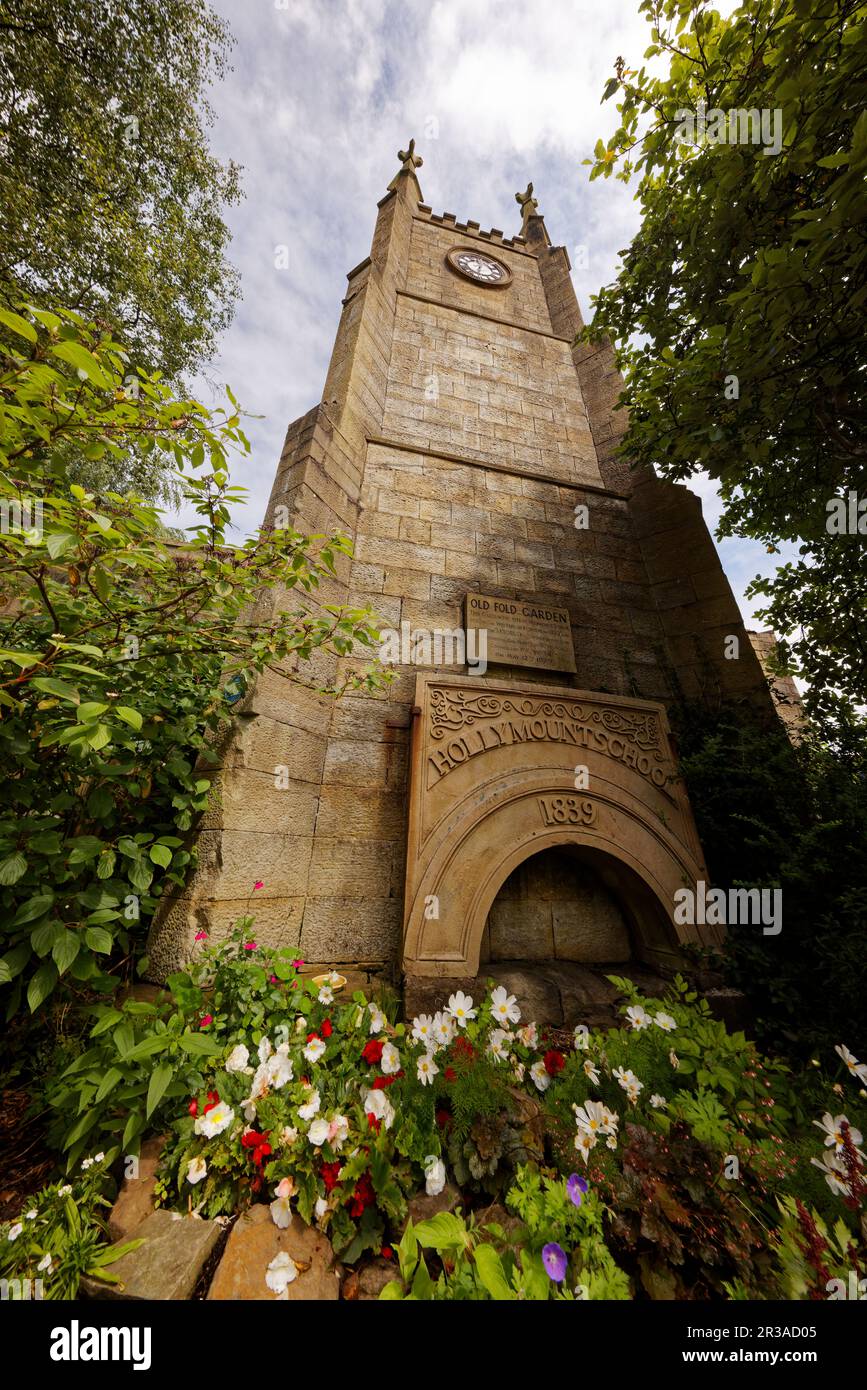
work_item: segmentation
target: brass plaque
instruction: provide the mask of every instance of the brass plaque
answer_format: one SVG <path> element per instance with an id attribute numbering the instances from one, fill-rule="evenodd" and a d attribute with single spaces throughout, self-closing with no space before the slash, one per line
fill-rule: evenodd
<path id="1" fill-rule="evenodd" d="M 487 632 L 486 660 L 490 663 L 555 671 L 576 672 L 576 668 L 569 610 L 531 599 L 510 599 L 472 593 L 465 598 L 465 626 L 468 631 Z M 478 640 L 475 650 L 481 654 Z"/>

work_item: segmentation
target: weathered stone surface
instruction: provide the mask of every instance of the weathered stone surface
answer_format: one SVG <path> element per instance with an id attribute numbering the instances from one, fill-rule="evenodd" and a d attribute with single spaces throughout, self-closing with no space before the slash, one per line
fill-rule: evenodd
<path id="1" fill-rule="evenodd" d="M 116 1243 L 129 1239 L 145 1219 L 153 1213 L 153 1190 L 160 1154 L 166 1137 L 162 1136 L 145 1141 L 142 1145 L 139 1158 L 137 1175 L 124 1178 L 109 1217 L 108 1227 L 111 1240 Z"/>
<path id="2" fill-rule="evenodd" d="M 343 1299 L 351 1301 L 373 1301 L 379 1299 L 380 1294 L 387 1284 L 399 1278 L 399 1271 L 396 1260 L 388 1260 L 379 1258 L 351 1272 L 344 1279 L 341 1292 Z"/>
<path id="3" fill-rule="evenodd" d="M 207 1296 L 208 1301 L 249 1300 L 279 1300 L 266 1283 L 267 1266 L 282 1252 L 289 1254 L 299 1267 L 298 1277 L 286 1287 L 288 1301 L 337 1300 L 340 1290 L 340 1271 L 334 1260 L 330 1242 L 319 1232 L 305 1224 L 294 1214 L 290 1226 L 284 1230 L 277 1227 L 272 1220 L 269 1206 L 259 1203 L 241 1216 L 233 1227 Z"/>
<path id="4" fill-rule="evenodd" d="M 442 1212 L 453 1212 L 463 1204 L 462 1193 L 453 1183 L 447 1181 L 441 1193 L 431 1197 L 424 1192 L 416 1194 L 408 1203 L 408 1219 L 416 1225 L 423 1221 L 428 1220 Z"/>
<path id="5" fill-rule="evenodd" d="M 82 1281 L 82 1291 L 86 1297 L 105 1299 L 156 1300 L 181 1300 L 191 1298 L 204 1265 L 222 1236 L 222 1229 L 217 1223 L 158 1210 L 146 1218 L 131 1235 L 130 1239 L 142 1239 L 143 1244 L 122 1257 L 111 1266 L 111 1272 L 121 1281 L 118 1286 L 87 1278 Z"/>

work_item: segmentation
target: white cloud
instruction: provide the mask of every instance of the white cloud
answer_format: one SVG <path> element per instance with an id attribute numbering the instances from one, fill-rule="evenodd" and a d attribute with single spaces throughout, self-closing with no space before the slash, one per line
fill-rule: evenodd
<path id="1" fill-rule="evenodd" d="M 396 152 L 414 133 L 425 162 L 419 176 L 427 203 L 514 235 L 521 223 L 513 193 L 532 179 L 552 240 L 566 245 L 575 267 L 573 278 L 586 317 L 591 294 L 609 281 L 640 220 L 632 190 L 612 179 L 589 183 L 582 161 L 617 122 L 613 105 L 600 106 L 601 91 L 618 54 L 637 62 L 650 40 L 635 0 L 523 0 L 286 0 L 216 0 L 215 8 L 228 20 L 237 38 L 233 70 L 213 93 L 215 150 L 243 164 L 246 200 L 228 215 L 234 238 L 231 255 L 242 274 L 243 302 L 206 377 L 230 383 L 245 409 L 265 418 L 248 422 L 254 456 L 235 479 L 250 488 L 249 504 L 237 519 L 241 530 L 253 530 L 262 518 L 287 425 L 320 400 L 349 270 L 368 254 L 378 202 L 397 168 Z M 738 594 L 765 557 L 760 547 L 727 541 L 723 551 L 727 567 L 738 569 Z M 288 269 L 274 266 L 277 246 L 287 247 Z M 714 503 L 703 487 L 709 518 Z"/>

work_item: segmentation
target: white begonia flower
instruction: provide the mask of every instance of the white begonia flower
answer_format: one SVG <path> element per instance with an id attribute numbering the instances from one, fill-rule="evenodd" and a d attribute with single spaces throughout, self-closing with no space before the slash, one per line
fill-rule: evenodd
<path id="1" fill-rule="evenodd" d="M 396 1117 L 396 1113 L 384 1090 L 375 1090 L 371 1089 L 365 1095 L 363 1105 L 365 1114 L 372 1114 L 374 1118 L 384 1123 L 386 1130 L 390 1129 Z"/>
<path id="2" fill-rule="evenodd" d="M 540 1092 L 546 1091 L 550 1085 L 551 1079 L 547 1072 L 543 1061 L 539 1060 L 530 1067 L 530 1075 L 537 1088 Z"/>
<path id="3" fill-rule="evenodd" d="M 499 986 L 493 990 L 491 996 L 492 1016 L 500 1023 L 520 1023 L 521 1013 L 516 1001 L 516 997 L 509 994 L 505 987 Z"/>
<path id="4" fill-rule="evenodd" d="M 401 1062 L 400 1055 L 397 1048 L 392 1043 L 386 1043 L 383 1048 L 380 1064 L 382 1071 L 385 1075 L 395 1075 L 401 1068 Z"/>
<path id="5" fill-rule="evenodd" d="M 22 1233 L 24 1229 L 23 1223 L 17 1222 L 10 1227 L 7 1233 L 7 1240 L 10 1242 L 14 1242 Z"/>
<path id="6" fill-rule="evenodd" d="M 280 1229 L 284 1229 L 288 1228 L 292 1220 L 292 1215 L 290 1201 L 290 1197 L 278 1195 L 270 1204 L 270 1210 L 273 1223 Z"/>
<path id="7" fill-rule="evenodd" d="M 528 1048 L 536 1048 L 538 1041 L 538 1032 L 536 1022 L 531 1022 L 521 1027 L 518 1031 L 518 1038 L 523 1045 Z"/>
<path id="8" fill-rule="evenodd" d="M 53 1261 L 53 1257 L 51 1253 L 46 1253 L 37 1265 L 37 1271 L 51 1273 Z"/>
<path id="9" fill-rule="evenodd" d="M 386 1017 L 376 1004 L 370 1003 L 368 1006 L 371 1016 L 369 1030 L 370 1036 L 379 1032 L 386 1026 Z"/>
<path id="10" fill-rule="evenodd" d="M 204 1114 L 196 1119 L 194 1128 L 196 1133 L 211 1138 L 223 1132 L 231 1125 L 235 1118 L 235 1111 L 224 1102 L 220 1102 Z"/>
<path id="11" fill-rule="evenodd" d="M 267 1036 L 263 1036 L 258 1045 L 258 1054 L 260 1063 L 265 1063 L 271 1055 L 272 1047 L 270 1042 Z"/>
<path id="12" fill-rule="evenodd" d="M 614 1069 L 613 1074 L 622 1088 L 626 1091 L 633 1091 L 637 1094 L 643 1087 L 643 1085 L 631 1070 L 625 1069 L 621 1066 Z"/>
<path id="13" fill-rule="evenodd" d="M 88 1170 L 93 1164 L 95 1160 L 91 1157 L 87 1157 L 81 1161 L 81 1166 L 80 1164 L 82 1170 Z"/>
<path id="14" fill-rule="evenodd" d="M 523 1082 L 526 1068 L 524 1063 L 520 1061 L 514 1054 L 510 1059 L 513 1070 L 513 1077 L 519 1084 Z"/>
<path id="15" fill-rule="evenodd" d="M 288 1300 L 288 1285 L 296 1279 L 298 1274 L 297 1266 L 289 1254 L 281 1251 L 269 1264 L 265 1277 L 265 1281 L 268 1287 L 280 1298 Z"/>
<path id="16" fill-rule="evenodd" d="M 277 1091 L 293 1079 L 294 1071 L 293 1065 L 288 1055 L 288 1044 L 282 1044 L 271 1057 L 266 1064 L 268 1079 L 271 1087 Z"/>
<path id="17" fill-rule="evenodd" d="M 583 1071 L 593 1085 L 599 1085 L 600 1081 L 600 1074 L 598 1068 L 592 1059 L 587 1058 L 583 1064 Z"/>
<path id="18" fill-rule="evenodd" d="M 58 1196 L 65 1197 L 71 1194 L 73 1190 L 71 1184 L 65 1184 L 58 1189 Z"/>
<path id="19" fill-rule="evenodd" d="M 289 1126 L 284 1126 L 280 1134 L 280 1143 L 289 1148 L 297 1140 L 298 1134 L 297 1128 Z"/>
<path id="20" fill-rule="evenodd" d="M 320 1147 L 328 1140 L 329 1134 L 329 1122 L 323 1118 L 318 1118 L 313 1121 L 308 1130 L 308 1141 L 316 1147 Z"/>
<path id="21" fill-rule="evenodd" d="M 438 1196 L 444 1189 L 447 1175 L 445 1166 L 441 1159 L 434 1155 L 425 1158 L 424 1165 L 426 1194 L 430 1196 Z"/>
<path id="22" fill-rule="evenodd" d="M 232 1050 L 224 1065 L 227 1072 L 231 1074 L 238 1073 L 247 1073 L 251 1070 L 249 1066 L 249 1049 L 243 1044 L 237 1044 Z"/>
<path id="23" fill-rule="evenodd" d="M 190 1160 L 187 1168 L 186 1177 L 187 1181 L 192 1185 L 196 1185 L 206 1177 L 207 1173 L 207 1165 L 205 1159 L 201 1156 L 197 1156 Z"/>
<path id="24" fill-rule="evenodd" d="M 95 1156 L 95 1162 L 100 1163 L 104 1161 L 105 1157 L 105 1153 L 100 1151 Z"/>
<path id="25" fill-rule="evenodd" d="M 326 1004 L 331 1004 L 334 998 L 333 991 L 330 986 L 325 985 L 320 988 L 317 998 L 319 1003 Z"/>
<path id="26" fill-rule="evenodd" d="M 329 1122 L 328 1133 L 328 1142 L 335 1151 L 340 1151 L 349 1134 L 349 1121 L 344 1115 L 337 1115 Z"/>
<path id="27" fill-rule="evenodd" d="M 658 1027 L 664 1031 L 669 1032 L 674 1031 L 677 1027 L 675 1019 L 669 1015 L 663 1012 L 657 1012 L 654 1016 L 653 1022 Z"/>
<path id="28" fill-rule="evenodd" d="M 511 1034 L 504 1030 L 498 1028 L 491 1031 L 486 1052 L 499 1062 L 507 1059 L 507 1046 L 512 1040 Z"/>
<path id="29" fill-rule="evenodd" d="M 633 1029 L 637 1030 L 641 1030 L 649 1027 L 651 1022 L 650 1017 L 642 1006 L 636 1005 L 628 1008 L 626 1012 L 626 1016 Z"/>
<path id="30" fill-rule="evenodd" d="M 245 1122 L 249 1125 L 252 1125 L 256 1118 L 257 1114 L 257 1109 L 255 1101 L 250 1097 L 248 1097 L 240 1103 Z"/>
<path id="31" fill-rule="evenodd" d="M 320 1222 L 328 1210 L 328 1205 L 327 1200 L 323 1197 L 318 1197 L 314 1205 L 314 1214 L 317 1220 Z"/>
<path id="32" fill-rule="evenodd" d="M 826 1180 L 832 1192 L 836 1195 L 844 1196 L 848 1195 L 848 1189 L 845 1181 L 847 1174 L 845 1163 L 836 1152 L 825 1149 L 820 1158 L 811 1157 L 811 1164 L 819 1168 Z"/>
<path id="33" fill-rule="evenodd" d="M 596 1145 L 597 1141 L 595 1137 L 584 1130 L 579 1130 L 576 1134 L 574 1140 L 574 1146 L 576 1150 L 583 1158 L 586 1164 L 591 1151 Z"/>
<path id="34" fill-rule="evenodd" d="M 867 1064 L 859 1062 L 857 1058 L 853 1055 L 845 1045 L 841 1044 L 834 1047 L 835 1051 L 843 1061 L 851 1075 L 867 1085 Z"/>
<path id="35" fill-rule="evenodd" d="M 437 1011 L 434 1015 L 432 1021 L 432 1033 L 438 1045 L 449 1045 L 454 1038 L 456 1029 L 454 1021 L 448 1013 L 443 1011 Z"/>
<path id="36" fill-rule="evenodd" d="M 841 1114 L 834 1117 L 827 1111 L 823 1116 L 821 1121 L 813 1121 L 814 1125 L 820 1128 L 825 1135 L 824 1141 L 826 1146 L 834 1145 L 835 1150 L 839 1152 L 844 1147 L 843 1125 L 849 1125 L 849 1135 L 853 1145 L 857 1148 L 862 1142 L 862 1133 L 850 1125 L 846 1116 Z"/>
<path id="37" fill-rule="evenodd" d="M 306 1045 L 303 1050 L 303 1055 L 309 1062 L 314 1063 L 326 1052 L 326 1044 L 320 1037 L 313 1037 Z"/>
<path id="38" fill-rule="evenodd" d="M 473 1007 L 473 1001 L 471 996 L 466 995 L 461 991 L 457 991 L 449 997 L 448 1006 L 448 1012 L 459 1027 L 466 1027 L 469 1021 L 476 1017 L 476 1011 Z"/>
<path id="39" fill-rule="evenodd" d="M 36 1219 L 38 1215 L 38 1211 L 34 1208 L 29 1211 L 25 1214 L 25 1219 L 32 1221 Z"/>
<path id="40" fill-rule="evenodd" d="M 417 1076 L 419 1081 L 424 1085 L 432 1084 L 434 1077 L 438 1074 L 439 1070 L 431 1054 L 425 1052 L 418 1057 L 417 1064 Z"/>
<path id="41" fill-rule="evenodd" d="M 341 980 L 340 972 L 333 970 L 326 973 L 325 978 L 331 986 L 337 986 Z"/>
<path id="42" fill-rule="evenodd" d="M 426 1046 L 433 1041 L 433 1022 L 430 1016 L 422 1014 L 413 1019 L 411 1035 L 412 1039 L 424 1043 Z"/>
<path id="43" fill-rule="evenodd" d="M 665 1109 L 668 1105 L 666 1098 L 656 1092 L 650 1096 L 650 1103 L 653 1108 L 658 1109 Z"/>
<path id="44" fill-rule="evenodd" d="M 321 1103 L 321 1098 L 318 1090 L 314 1089 L 310 1092 L 308 1101 L 303 1105 L 299 1107 L 298 1113 L 300 1119 L 306 1122 L 312 1120 L 319 1111 Z"/>

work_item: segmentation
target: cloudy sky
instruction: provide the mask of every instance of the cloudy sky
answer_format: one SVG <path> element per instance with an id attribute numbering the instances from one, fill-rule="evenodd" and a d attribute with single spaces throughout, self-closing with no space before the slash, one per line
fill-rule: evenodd
<path id="1" fill-rule="evenodd" d="M 320 400 L 348 271 L 368 255 L 378 201 L 398 167 L 396 152 L 414 135 L 425 164 L 419 175 L 426 203 L 512 235 L 520 230 L 520 212 L 513 195 L 531 179 L 552 240 L 568 246 L 581 310 L 590 318 L 590 296 L 617 273 L 618 254 L 639 227 L 632 189 L 612 179 L 590 183 L 582 161 L 613 127 L 614 106 L 599 107 L 601 91 L 619 54 L 636 63 L 650 40 L 636 0 L 211 0 L 236 35 L 232 72 L 210 95 L 217 120 L 211 137 L 215 153 L 242 163 L 245 200 L 230 212 L 232 258 L 242 274 L 243 301 L 208 373 L 210 384 L 228 382 L 247 411 L 264 418 L 248 422 L 254 456 L 234 480 L 249 487 L 249 504 L 238 516 L 239 531 L 254 529 L 261 520 L 287 424 Z M 759 545 L 728 541 L 720 547 L 724 565 L 746 616 L 751 616 L 742 589 L 770 560 Z M 709 525 L 718 513 L 712 489 L 700 486 Z"/>

